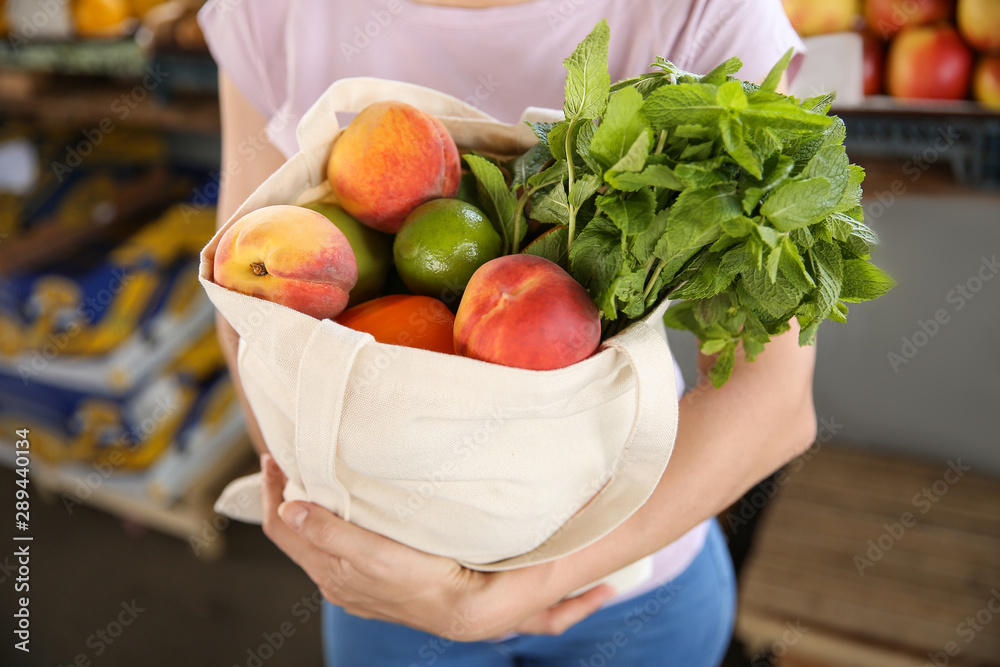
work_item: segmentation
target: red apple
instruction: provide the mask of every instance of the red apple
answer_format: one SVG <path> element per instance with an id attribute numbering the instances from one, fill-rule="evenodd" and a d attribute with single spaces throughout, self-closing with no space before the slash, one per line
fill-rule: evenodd
<path id="1" fill-rule="evenodd" d="M 865 95 L 879 95 L 883 89 L 883 81 L 885 44 L 870 32 L 863 32 L 863 65 L 864 91 Z"/>
<path id="2" fill-rule="evenodd" d="M 800 35 L 807 36 L 849 31 L 853 29 L 860 13 L 860 0 L 783 0 L 783 5 L 792 25 Z"/>
<path id="3" fill-rule="evenodd" d="M 978 62 L 973 79 L 973 88 L 974 98 L 986 106 L 992 109 L 1000 110 L 1000 56 L 982 56 Z"/>
<path id="4" fill-rule="evenodd" d="M 902 30 L 892 42 L 888 52 L 887 87 L 890 95 L 902 98 L 950 99 L 965 99 L 968 93 L 973 61 L 973 56 L 954 27 L 944 24 L 940 25 L 909 27 Z"/>
<path id="5" fill-rule="evenodd" d="M 520 254 L 500 257 L 484 264 L 473 274 L 465 291 L 455 319 L 454 341 L 457 354 L 507 366 L 537 370 L 548 370 L 566 367 L 592 355 L 599 346 L 601 332 L 599 312 L 587 291 L 557 264 L 535 255 Z"/>
<path id="6" fill-rule="evenodd" d="M 972 47 L 980 51 L 988 53 L 1000 53 L 1000 0 L 959 0 L 958 5 L 957 19 L 959 30 Z"/>
<path id="7" fill-rule="evenodd" d="M 888 39 L 905 27 L 926 24 L 949 19 L 953 13 L 956 0 L 866 0 L 865 15 L 870 29 L 881 35 L 884 39 Z"/>

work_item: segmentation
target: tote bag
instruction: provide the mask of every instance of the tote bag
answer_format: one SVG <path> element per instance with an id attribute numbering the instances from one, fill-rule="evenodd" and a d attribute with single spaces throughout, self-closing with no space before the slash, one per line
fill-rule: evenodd
<path id="1" fill-rule="evenodd" d="M 451 96 L 415 85 L 358 77 L 335 82 L 301 120 L 296 133 L 302 150 L 263 183 L 215 236 L 201 253 L 200 280 L 214 304 L 239 334 L 238 369 L 249 402 L 268 447 L 288 479 L 284 498 L 314 502 L 358 525 L 425 552 L 453 558 L 465 566 L 484 571 L 504 570 L 555 559 L 590 545 L 622 523 L 650 497 L 669 460 L 676 435 L 678 408 L 673 359 L 665 340 L 653 326 L 667 304 L 605 342 L 594 356 L 561 370 L 537 371 L 506 367 L 459 356 L 378 343 L 370 335 L 221 287 L 212 281 L 212 261 L 221 235 L 242 215 L 266 205 L 305 203 L 331 195 L 325 174 L 331 148 L 340 131 L 336 114 L 357 112 L 374 102 L 396 99 L 439 117 L 460 148 L 508 156 L 524 153 L 537 139 L 525 124 L 506 125 Z M 259 473 L 231 482 L 217 502 L 216 510 L 238 520 L 261 521 Z M 529 108 L 524 119 L 555 121 L 561 112 Z M 631 571 L 649 575 L 649 558 Z"/>

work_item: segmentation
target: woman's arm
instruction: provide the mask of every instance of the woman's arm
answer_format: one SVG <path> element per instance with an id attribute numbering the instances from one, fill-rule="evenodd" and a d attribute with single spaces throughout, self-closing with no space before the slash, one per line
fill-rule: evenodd
<path id="1" fill-rule="evenodd" d="M 284 156 L 268 141 L 265 130 L 266 121 L 245 99 L 224 73 L 220 72 L 219 78 L 222 137 L 222 166 L 220 174 L 220 190 L 217 211 L 217 226 L 221 227 L 258 186 L 285 162 Z M 258 424 L 252 413 L 241 384 L 236 363 L 237 348 L 239 336 L 229 323 L 217 312 L 216 323 L 218 339 L 239 401 L 242 408 L 249 436 L 258 453 L 264 453 L 266 449 Z"/>
<path id="2" fill-rule="evenodd" d="M 356 615 L 393 621 L 459 641 L 472 641 L 498 636 L 510 630 L 539 634 L 558 634 L 596 610 L 611 594 L 608 586 L 599 587 L 582 596 L 561 602 L 566 595 L 666 546 L 704 520 L 713 517 L 760 480 L 809 447 L 817 430 L 811 390 L 816 349 L 797 345 L 798 328 L 793 321 L 792 330 L 774 339 L 752 364 L 739 356 L 730 381 L 717 391 L 705 378 L 681 400 L 679 429 L 672 458 L 650 500 L 615 531 L 591 546 L 554 562 L 489 575 L 465 569 L 450 560 L 423 553 L 345 522 L 323 508 L 304 502 L 281 502 L 282 479 L 279 468 L 265 456 L 264 532 L 305 570 L 328 599 Z M 703 372 L 711 359 L 699 358 L 699 365 Z"/>

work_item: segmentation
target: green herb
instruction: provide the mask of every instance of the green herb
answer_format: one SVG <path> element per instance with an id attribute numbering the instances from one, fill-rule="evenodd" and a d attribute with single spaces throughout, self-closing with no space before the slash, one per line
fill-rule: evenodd
<path id="1" fill-rule="evenodd" d="M 892 288 L 894 281 L 868 260 L 877 238 L 865 224 L 860 203 L 864 169 L 849 163 L 844 147 L 845 125 L 829 112 L 832 95 L 803 100 L 775 92 L 792 54 L 786 53 L 760 86 L 734 78 L 742 63 L 734 57 L 705 76 L 685 72 L 661 57 L 651 65 L 655 71 L 611 84 L 607 69 L 609 29 L 603 20 L 566 60 L 565 120 L 555 124 L 530 124 L 540 143 L 505 166 L 510 178 L 492 161 L 474 154 L 465 158 L 478 183 L 479 200 L 503 237 L 506 252 L 521 252 L 527 217 L 553 227 L 522 250 L 561 264 L 588 290 L 601 312 L 605 338 L 646 315 L 667 297 L 676 300 L 663 319 L 668 326 L 692 331 L 699 339 L 702 353 L 718 355 L 709 377 L 720 387 L 732 373 L 738 344 L 751 361 L 773 336 L 787 331 L 793 316 L 801 326 L 800 344 L 811 344 L 823 319 L 845 322 L 848 303 L 879 298 Z"/>

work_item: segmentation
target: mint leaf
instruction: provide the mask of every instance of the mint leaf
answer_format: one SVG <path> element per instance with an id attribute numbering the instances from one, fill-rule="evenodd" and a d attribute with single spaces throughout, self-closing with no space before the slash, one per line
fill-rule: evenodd
<path id="1" fill-rule="evenodd" d="M 798 249 L 789 237 L 783 237 L 781 245 L 780 271 L 797 288 L 803 292 L 808 293 L 816 287 L 814 280 L 807 270 Z"/>
<path id="2" fill-rule="evenodd" d="M 511 190 L 527 184 L 529 178 L 537 174 L 541 168 L 551 157 L 551 152 L 545 143 L 540 141 L 510 163 L 510 170 L 512 175 Z"/>
<path id="3" fill-rule="evenodd" d="M 523 250 L 523 254 L 530 254 L 546 258 L 564 268 L 568 269 L 567 241 L 568 229 L 565 225 L 560 225 L 544 233 L 533 241 Z"/>
<path id="4" fill-rule="evenodd" d="M 515 210 L 517 206 L 516 198 L 507 187 L 503 174 L 498 167 L 485 158 L 470 153 L 462 156 L 477 179 L 479 198 L 485 212 L 501 236 L 505 248 L 510 245 L 513 232 Z"/>
<path id="5" fill-rule="evenodd" d="M 741 284 L 756 303 L 754 305 L 762 309 L 764 314 L 773 318 L 782 318 L 798 305 L 803 293 L 787 280 L 780 276 L 775 282 L 771 281 L 764 270 L 759 270 L 755 268 L 742 274 Z"/>
<path id="6" fill-rule="evenodd" d="M 594 135 L 596 131 L 596 127 L 593 122 L 585 121 L 574 126 L 576 151 L 580 156 L 591 171 L 598 174 L 603 171 L 603 167 L 597 161 L 591 153 L 590 146 Z"/>
<path id="7" fill-rule="evenodd" d="M 866 301 L 878 298 L 889 292 L 897 284 L 892 278 L 878 267 L 865 260 L 855 259 L 849 259 L 843 263 L 843 283 L 840 295 L 841 300 L 849 303 Z"/>
<path id="8" fill-rule="evenodd" d="M 747 94 L 749 107 L 740 113 L 741 120 L 749 126 L 775 131 L 780 130 L 795 132 L 812 132 L 826 127 L 834 122 L 831 117 L 814 113 L 801 108 L 792 101 L 792 99 L 778 93 L 760 90 Z"/>
<path id="9" fill-rule="evenodd" d="M 616 195 L 602 195 L 597 198 L 597 204 L 612 222 L 626 235 L 633 235 L 645 231 L 652 223 L 655 204 L 655 197 L 649 189 L 642 189 L 625 199 Z"/>
<path id="10" fill-rule="evenodd" d="M 786 183 L 775 190 L 765 201 L 761 208 L 761 212 L 778 230 L 787 231 L 811 225 L 825 218 L 830 212 L 839 198 L 831 181 L 823 176 L 801 180 L 794 180 Z"/>
<path id="11" fill-rule="evenodd" d="M 543 194 L 536 195 L 532 200 L 531 210 L 530 214 L 533 219 L 539 222 L 551 224 L 566 224 L 569 218 L 569 204 L 565 188 L 562 182 L 558 182 L 549 191 Z"/>
<path id="12" fill-rule="evenodd" d="M 548 168 L 528 178 L 527 184 L 533 188 L 540 188 L 563 181 L 568 175 L 568 167 L 565 160 L 560 159 Z"/>
<path id="13" fill-rule="evenodd" d="M 765 165 L 765 178 L 757 181 L 752 185 L 745 188 L 742 203 L 747 214 L 752 213 L 765 194 L 784 183 L 790 176 L 795 166 L 794 158 L 782 155 Z"/>
<path id="14" fill-rule="evenodd" d="M 591 155 L 603 166 L 603 170 L 609 169 L 625 156 L 640 136 L 651 132 L 649 123 L 641 114 L 643 99 L 636 89 L 629 87 L 616 92 L 610 97 L 606 113 L 596 130 L 590 145 Z M 638 171 L 641 167 L 629 171 Z"/>
<path id="15" fill-rule="evenodd" d="M 674 172 L 679 179 L 688 187 L 704 188 L 728 182 L 730 180 L 724 172 L 723 167 L 725 159 L 722 155 L 711 159 L 688 162 L 679 164 L 675 167 Z"/>
<path id="16" fill-rule="evenodd" d="M 565 90 L 564 112 L 567 119 L 585 118 L 596 119 L 604 113 L 607 105 L 610 86 L 610 77 L 608 71 L 609 26 L 603 18 L 563 63 L 567 71 Z"/>
<path id="17" fill-rule="evenodd" d="M 742 60 L 737 57 L 733 57 L 717 66 L 707 74 L 701 77 L 701 82 L 716 85 L 720 85 L 726 82 L 728 77 L 736 73 L 742 68 L 743 64 Z"/>
<path id="18" fill-rule="evenodd" d="M 656 90 L 646 98 L 642 111 L 655 130 L 658 130 L 684 124 L 710 126 L 718 125 L 719 119 L 727 112 L 718 104 L 715 85 L 700 84 L 680 84 L 662 87 Z"/>
<path id="19" fill-rule="evenodd" d="M 551 131 L 557 123 L 525 121 L 539 140 L 544 144 L 548 145 L 548 137 Z"/>
<path id="20" fill-rule="evenodd" d="M 625 154 L 617 162 L 613 164 L 610 171 L 617 173 L 628 172 L 639 172 L 644 169 L 652 147 L 652 131 L 646 130 L 638 136 Z"/>
<path id="21" fill-rule="evenodd" d="M 610 171 L 606 172 L 605 177 L 608 183 L 616 189 L 627 191 L 636 191 L 646 186 L 661 188 L 678 191 L 684 190 L 687 186 L 667 165 L 657 165 L 653 164 L 646 167 L 642 172 L 636 173 Z"/>
<path id="22" fill-rule="evenodd" d="M 718 87 L 716 95 L 716 99 L 719 105 L 730 112 L 740 112 L 748 107 L 748 99 L 739 82 L 735 81 L 727 81 Z"/>
<path id="23" fill-rule="evenodd" d="M 843 268 L 840 250 L 834 245 L 829 243 L 821 242 L 814 245 L 808 252 L 813 268 L 813 276 L 819 286 L 816 293 L 817 319 L 825 318 L 835 306 L 840 294 L 843 275 Z"/>
<path id="24" fill-rule="evenodd" d="M 714 364 L 709 371 L 708 376 L 715 388 L 719 388 L 723 386 L 731 376 L 735 363 L 735 343 L 730 341 L 716 359 Z"/>
<path id="25" fill-rule="evenodd" d="M 574 181 L 569 197 L 569 204 L 578 209 L 603 185 L 603 181 L 599 175 L 587 174 Z"/>
<path id="26" fill-rule="evenodd" d="M 725 149 L 734 160 L 750 174 L 759 180 L 762 176 L 761 167 L 754 152 L 747 145 L 743 126 L 739 119 L 734 117 L 724 117 L 720 123 L 721 135 Z"/>
<path id="27" fill-rule="evenodd" d="M 630 242 L 629 251 L 639 264 L 645 265 L 653 256 L 654 249 L 666 230 L 670 214 L 670 209 L 664 209 L 657 213 L 653 218 L 649 227 L 644 231 L 632 237 Z"/>
<path id="28" fill-rule="evenodd" d="M 775 65 L 769 73 L 760 87 L 761 90 L 775 92 L 783 75 L 787 69 L 790 63 L 794 53 L 794 48 L 790 48 Z"/>
<path id="29" fill-rule="evenodd" d="M 622 232 L 606 219 L 598 217 L 590 221 L 573 243 L 569 256 L 571 273 L 588 291 L 594 299 L 609 287 L 622 266 L 624 260 Z"/>
<path id="30" fill-rule="evenodd" d="M 553 125 L 547 135 L 546 141 L 555 160 L 567 160 L 566 149 L 566 134 L 571 124 L 567 121 L 563 121 Z"/>

